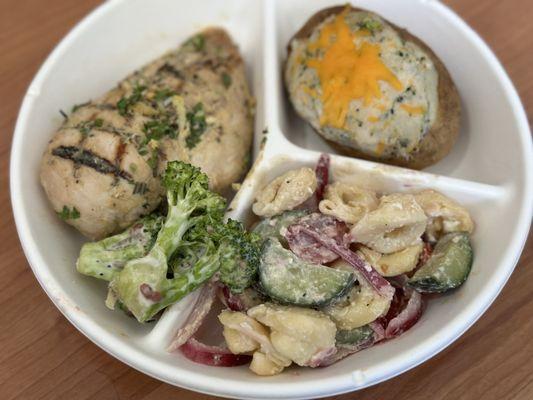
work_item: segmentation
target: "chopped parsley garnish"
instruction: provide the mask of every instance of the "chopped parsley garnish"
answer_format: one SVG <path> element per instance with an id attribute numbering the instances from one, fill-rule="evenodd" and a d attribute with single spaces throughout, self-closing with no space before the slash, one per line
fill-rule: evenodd
<path id="1" fill-rule="evenodd" d="M 74 207 L 73 206 L 71 210 L 68 206 L 64 205 L 62 210 L 59 212 L 57 212 L 57 214 L 62 220 L 77 219 L 80 217 L 80 212 Z"/>
<path id="2" fill-rule="evenodd" d="M 379 21 L 369 18 L 364 18 L 363 20 L 358 23 L 358 25 L 361 29 L 365 29 L 369 31 L 373 34 L 376 31 L 381 31 L 383 27 L 381 23 Z"/>
<path id="3" fill-rule="evenodd" d="M 150 157 L 147 161 L 148 164 L 152 170 L 153 171 L 153 175 L 156 176 L 156 169 L 158 164 L 159 154 L 157 148 L 153 148 L 151 152 L 151 156 Z"/>
<path id="4" fill-rule="evenodd" d="M 83 121 L 75 127 L 81 132 L 83 136 L 87 136 L 93 128 L 101 128 L 103 125 L 103 120 L 99 118 L 96 119 L 87 121 Z"/>
<path id="5" fill-rule="evenodd" d="M 135 173 L 137 170 L 138 169 L 137 164 L 134 163 L 130 163 L 129 166 L 129 170 L 133 173 Z"/>
<path id="6" fill-rule="evenodd" d="M 171 121 L 166 118 L 156 119 L 148 121 L 144 123 L 143 130 L 147 136 L 145 140 L 147 144 L 151 140 L 159 140 L 166 136 L 174 139 L 177 137 L 178 129 L 177 123 Z"/>
<path id="7" fill-rule="evenodd" d="M 189 42 L 193 47 L 196 51 L 202 51 L 205 45 L 205 38 L 202 34 L 198 34 L 190 39 Z"/>
<path id="8" fill-rule="evenodd" d="M 176 94 L 175 92 L 169 89 L 164 89 L 156 91 L 154 98 L 157 102 L 163 101 L 172 96 Z"/>
<path id="9" fill-rule="evenodd" d="M 184 77 L 183 76 L 180 71 L 179 71 L 173 66 L 171 64 L 165 63 L 158 69 L 158 72 L 165 72 L 177 78 L 181 79 Z"/>
<path id="10" fill-rule="evenodd" d="M 131 107 L 138 102 L 142 100 L 142 96 L 143 92 L 147 87 L 138 85 L 133 89 L 133 93 L 129 96 L 125 96 L 120 99 L 117 103 L 117 108 L 120 115 L 124 116 L 129 115 Z"/>
<path id="11" fill-rule="evenodd" d="M 230 75 L 228 73 L 224 72 L 222 75 L 222 82 L 224 86 L 226 89 L 230 87 L 232 83 L 232 79 Z"/>
<path id="12" fill-rule="evenodd" d="M 188 112 L 186 116 L 189 123 L 190 132 L 186 139 L 186 144 L 187 148 L 192 149 L 200 142 L 202 134 L 205 132 L 207 126 L 205 114 L 204 109 L 202 103 L 197 103 L 190 112 Z"/>
<path id="13" fill-rule="evenodd" d="M 163 89 L 156 92 L 154 98 L 157 102 L 157 113 L 144 123 L 142 129 L 145 135 L 136 142 L 139 154 L 144 156 L 148 154 L 150 150 L 150 143 L 158 141 L 166 137 L 173 139 L 177 138 L 181 127 L 185 127 L 185 109 L 181 98 L 172 99 L 172 101 L 164 101 L 176 95 L 174 91 Z M 152 152 L 151 156 L 152 164 L 157 164 L 157 159 Z M 181 105 L 182 109 L 181 114 L 179 110 Z M 158 143 L 153 143 L 156 147 Z"/>

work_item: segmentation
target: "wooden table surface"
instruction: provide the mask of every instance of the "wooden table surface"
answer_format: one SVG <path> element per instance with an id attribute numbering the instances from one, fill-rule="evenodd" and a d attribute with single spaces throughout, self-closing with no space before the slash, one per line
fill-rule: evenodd
<path id="1" fill-rule="evenodd" d="M 101 1 L 95 0 L 0 0 L 0 269 L 2 276 L 0 295 L 0 399 L 119 399 L 157 400 L 174 399 L 187 400 L 211 398 L 162 383 L 134 370 L 100 350 L 73 327 L 52 304 L 38 284 L 27 263 L 20 246 L 13 221 L 8 188 L 8 166 L 12 134 L 19 106 L 27 86 L 46 56 L 71 27 Z M 531 233 L 519 265 L 501 294 L 485 315 L 458 341 L 428 362 L 394 379 L 359 392 L 335 397 L 335 399 L 392 399 L 396 400 L 419 399 L 533 399 L 533 272 L 533 238 Z M 462 16 L 489 44 L 501 60 L 519 91 L 531 122 L 533 112 L 533 0 L 446 0 L 448 4 Z"/>

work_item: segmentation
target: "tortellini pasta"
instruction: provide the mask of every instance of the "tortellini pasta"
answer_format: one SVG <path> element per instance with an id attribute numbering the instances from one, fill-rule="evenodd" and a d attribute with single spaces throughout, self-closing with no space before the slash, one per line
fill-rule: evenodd
<path id="1" fill-rule="evenodd" d="M 382 254 L 364 246 L 359 249 L 359 253 L 365 258 L 368 263 L 372 265 L 377 272 L 386 277 L 398 276 L 414 269 L 417 265 L 420 255 L 423 250 L 423 245 L 421 242 L 400 251 L 388 254 Z"/>
<path id="2" fill-rule="evenodd" d="M 283 369 L 293 363 L 290 359 L 277 351 L 271 342 L 269 329 L 251 317 L 242 312 L 236 312 L 225 310 L 220 313 L 218 317 L 224 328 L 223 333 L 224 338 L 229 350 L 235 354 L 249 353 L 253 352 L 253 359 L 250 368 L 253 372 L 259 375 L 272 375 L 280 373 Z"/>
<path id="3" fill-rule="evenodd" d="M 263 376 L 270 376 L 278 374 L 282 372 L 285 367 L 273 361 L 265 354 L 260 351 L 256 351 L 253 355 L 252 360 L 249 367 L 251 371 L 258 375 Z"/>
<path id="4" fill-rule="evenodd" d="M 332 267 L 351 271 L 355 274 L 359 284 L 354 286 L 347 294 L 337 302 L 324 308 L 323 311 L 330 316 L 340 330 L 351 330 L 365 325 L 374 321 L 381 316 L 387 313 L 392 299 L 380 295 L 370 285 L 362 274 L 354 269 L 344 261 L 337 261 Z"/>
<path id="5" fill-rule="evenodd" d="M 317 188 L 317 181 L 315 173 L 311 168 L 299 168 L 301 169 L 292 170 L 276 178 L 264 187 L 256 198 L 256 200 L 252 207 L 253 212 L 258 216 L 267 217 L 271 217 L 292 209 L 301 204 L 311 197 Z"/>
<path id="6" fill-rule="evenodd" d="M 318 356 L 335 348 L 336 327 L 329 317 L 320 311 L 298 307 L 277 305 L 265 303 L 248 310 L 248 315 L 254 318 L 271 329 L 270 339 L 276 351 L 301 366 L 313 366 L 313 360 Z"/>
<path id="7" fill-rule="evenodd" d="M 340 220 L 350 224 L 355 224 L 368 212 L 374 210 L 378 205 L 378 201 L 374 192 L 366 189 L 340 182 L 336 182 L 327 186 L 324 194 L 324 198 L 319 205 L 319 210 L 324 214 L 333 216 Z"/>
<path id="8" fill-rule="evenodd" d="M 252 318 L 241 312 L 225 311 L 220 313 L 218 317 L 224 328 L 222 332 L 229 350 L 234 354 L 238 354 L 251 352 L 260 348 L 260 343 L 245 332 L 255 331 L 256 336 L 263 336 L 267 339 L 269 333 L 267 329 Z"/>
<path id="9" fill-rule="evenodd" d="M 352 227 L 350 234 L 355 242 L 362 243 L 374 250 L 384 254 L 393 253 L 404 249 L 420 241 L 420 236 L 424 233 L 427 223 L 427 218 L 423 210 L 416 201 L 413 195 L 397 193 L 381 197 L 378 208 L 366 214 L 356 225 Z"/>
<path id="10" fill-rule="evenodd" d="M 467 210 L 458 204 L 453 200 L 434 190 L 424 190 L 414 195 L 417 202 L 421 207 L 429 219 L 426 230 L 427 235 L 429 240 L 434 241 L 438 240 L 441 236 L 447 233 L 461 231 L 472 233 L 474 228 L 474 224 Z"/>

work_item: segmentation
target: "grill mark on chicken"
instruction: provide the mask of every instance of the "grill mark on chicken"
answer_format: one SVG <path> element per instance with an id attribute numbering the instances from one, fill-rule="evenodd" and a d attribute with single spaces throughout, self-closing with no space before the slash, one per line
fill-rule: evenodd
<path id="1" fill-rule="evenodd" d="M 231 55 L 223 59 L 218 58 L 214 59 L 213 58 L 207 59 L 202 59 L 195 63 L 190 65 L 187 69 L 191 71 L 204 69 L 208 69 L 217 72 L 221 68 L 230 69 L 238 65 L 241 59 L 235 55 Z"/>
<path id="2" fill-rule="evenodd" d="M 116 156 L 115 156 L 117 168 L 120 168 L 117 166 L 119 166 L 125 153 L 126 144 L 121 140 L 116 150 Z"/>
<path id="3" fill-rule="evenodd" d="M 104 174 L 110 174 L 123 179 L 131 183 L 134 183 L 132 176 L 109 161 L 97 155 L 90 151 L 73 146 L 60 146 L 52 150 L 52 155 L 73 161 L 75 164 L 82 165 L 92 168 L 98 172 Z"/>
<path id="4" fill-rule="evenodd" d="M 168 63 L 164 63 L 157 71 L 157 73 L 165 72 L 181 80 L 185 79 L 184 78 L 183 74 L 177 69 L 175 67 Z"/>

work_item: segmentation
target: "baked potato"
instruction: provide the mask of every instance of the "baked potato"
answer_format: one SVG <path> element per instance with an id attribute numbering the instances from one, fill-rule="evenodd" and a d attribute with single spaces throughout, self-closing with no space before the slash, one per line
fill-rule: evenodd
<path id="1" fill-rule="evenodd" d="M 405 30 L 401 29 L 374 13 L 349 6 L 338 6 L 319 11 L 308 20 L 289 42 L 284 74 L 287 91 L 295 111 L 339 152 L 357 157 L 418 169 L 434 164 L 448 153 L 456 140 L 459 131 L 461 108 L 458 92 L 446 67 L 431 49 L 420 40 Z"/>
<path id="2" fill-rule="evenodd" d="M 42 185 L 55 211 L 67 222 L 92 239 L 100 239 L 125 228 L 157 207 L 164 193 L 159 180 L 167 161 L 180 160 L 198 166 L 209 176 L 211 188 L 219 192 L 229 191 L 230 185 L 240 179 L 247 170 L 253 131 L 253 103 L 246 80 L 243 60 L 228 34 L 220 28 L 210 28 L 191 37 L 178 48 L 136 71 L 100 98 L 74 107 L 48 145 L 42 160 L 40 177 Z"/>

